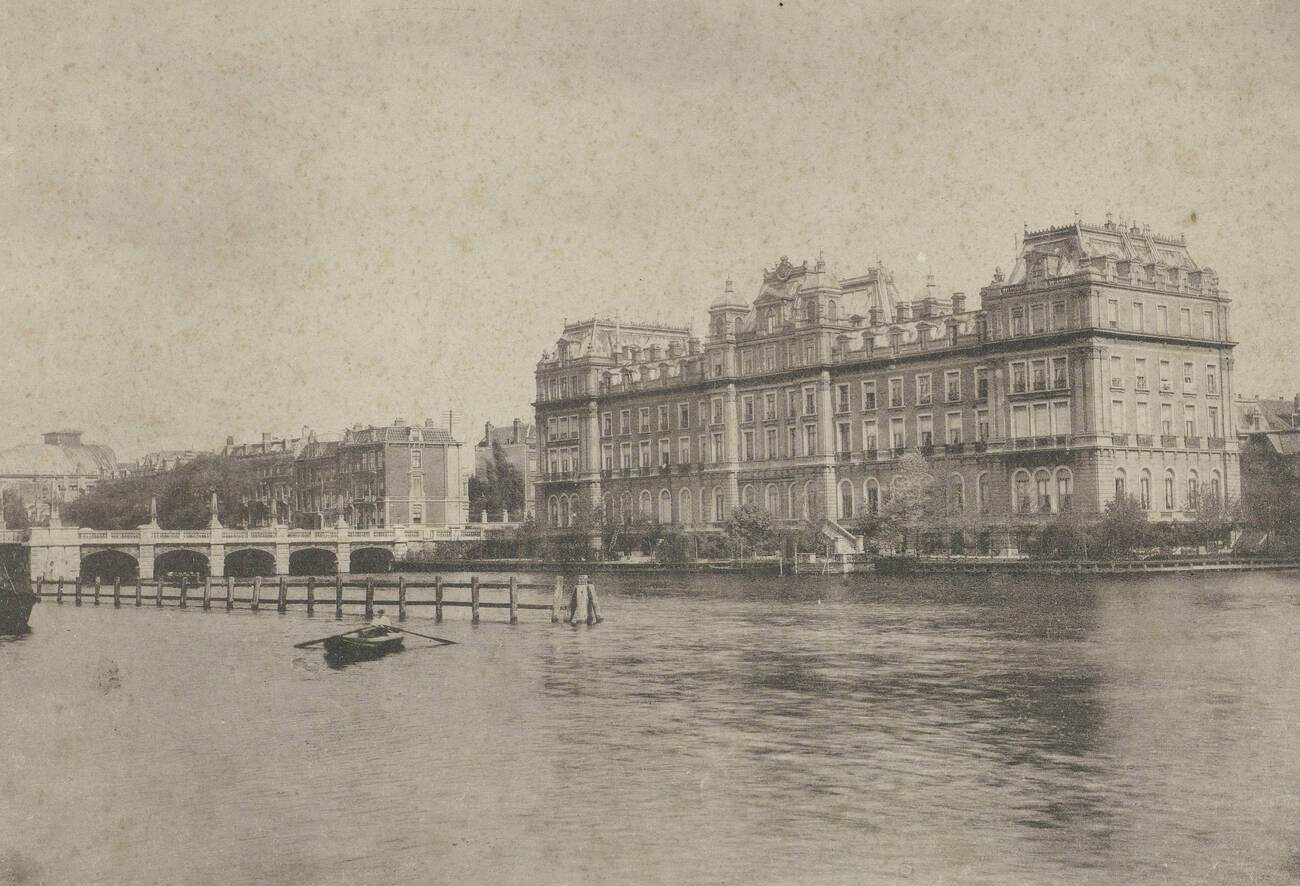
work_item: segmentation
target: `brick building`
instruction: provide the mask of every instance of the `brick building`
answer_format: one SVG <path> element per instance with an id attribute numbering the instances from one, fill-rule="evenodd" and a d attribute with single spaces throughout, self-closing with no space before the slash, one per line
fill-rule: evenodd
<path id="1" fill-rule="evenodd" d="M 1227 296 L 1213 271 L 1194 262 L 1183 240 L 1108 221 L 1102 225 L 1074 224 L 1027 233 L 1011 274 L 996 271 L 974 310 L 960 291 L 942 299 L 931 280 L 918 298 L 902 299 L 889 272 L 880 264 L 857 276 L 837 279 L 820 260 L 812 266 L 782 260 L 764 275 L 753 301 L 737 298 L 730 283 L 709 312 L 709 332 L 702 342 L 683 328 L 599 320 L 570 324 L 537 366 L 537 418 L 543 434 L 543 474 L 536 495 L 548 526 L 568 525 L 582 500 L 616 517 L 634 514 L 691 527 L 717 526 L 741 502 L 761 505 L 780 519 L 821 518 L 841 527 L 863 510 L 879 509 L 905 452 L 918 452 L 941 479 L 949 517 L 935 528 L 982 531 L 986 548 L 1008 550 L 1017 536 L 1068 508 L 1095 514 L 1118 494 L 1137 496 L 1155 520 L 1184 520 L 1202 495 L 1239 494 L 1238 443 L 1230 404 L 1233 391 Z"/>

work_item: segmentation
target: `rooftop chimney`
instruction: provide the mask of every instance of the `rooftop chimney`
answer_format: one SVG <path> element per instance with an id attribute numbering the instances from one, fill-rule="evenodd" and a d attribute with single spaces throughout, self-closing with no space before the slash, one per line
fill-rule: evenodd
<path id="1" fill-rule="evenodd" d="M 963 292 L 954 292 L 952 295 L 952 310 L 954 314 L 963 313 L 966 309 L 966 300 Z"/>
<path id="2" fill-rule="evenodd" d="M 517 444 L 521 442 L 521 420 L 517 417 L 513 420 L 512 439 L 512 443 Z"/>
<path id="3" fill-rule="evenodd" d="M 872 326 L 880 326 L 883 322 L 883 310 L 881 307 L 872 305 L 869 310 L 869 324 Z"/>
<path id="4" fill-rule="evenodd" d="M 901 302 L 897 304 L 897 310 L 898 320 L 903 321 L 909 321 L 912 317 L 912 305 L 907 302 Z"/>

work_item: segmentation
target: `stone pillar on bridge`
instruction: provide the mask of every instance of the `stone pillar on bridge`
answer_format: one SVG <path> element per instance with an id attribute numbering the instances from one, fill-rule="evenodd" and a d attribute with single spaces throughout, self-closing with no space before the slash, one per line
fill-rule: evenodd
<path id="1" fill-rule="evenodd" d="M 394 543 L 393 554 L 395 562 L 402 560 L 408 555 L 408 543 L 405 534 L 405 526 L 398 525 L 393 527 L 394 539 Z"/>
<path id="2" fill-rule="evenodd" d="M 276 524 L 275 529 L 274 557 L 275 561 L 275 571 L 277 575 L 288 575 L 290 571 L 289 527 L 284 524 Z"/>
<path id="3" fill-rule="evenodd" d="M 225 548 L 223 535 L 224 531 L 219 518 L 217 492 L 212 491 L 210 508 L 211 514 L 209 523 L 210 539 L 208 557 L 210 578 L 224 578 L 224 568 Z"/>
<path id="4" fill-rule="evenodd" d="M 349 572 L 351 547 L 349 539 L 350 529 L 341 514 L 336 524 L 337 539 L 335 548 L 336 560 L 336 569 L 340 574 Z"/>

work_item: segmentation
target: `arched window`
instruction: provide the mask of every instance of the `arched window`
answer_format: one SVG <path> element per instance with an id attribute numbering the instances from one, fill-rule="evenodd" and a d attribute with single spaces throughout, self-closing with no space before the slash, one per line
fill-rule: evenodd
<path id="1" fill-rule="evenodd" d="M 864 484 L 864 505 L 867 513 L 873 515 L 879 514 L 880 506 L 880 493 L 878 481 L 874 478 L 868 478 Z"/>
<path id="2" fill-rule="evenodd" d="M 854 513 L 854 504 L 853 485 L 848 479 L 841 481 L 839 488 L 839 515 L 840 519 L 847 519 L 852 517 Z"/>
<path id="3" fill-rule="evenodd" d="M 672 523 L 672 496 L 669 490 L 663 489 L 659 492 L 658 515 L 658 521 L 661 523 Z"/>
<path id="4" fill-rule="evenodd" d="M 683 524 L 689 524 L 693 521 L 692 496 L 689 489 L 684 488 L 679 491 L 679 522 Z"/>
<path id="5" fill-rule="evenodd" d="M 808 321 L 813 321 L 816 317 L 816 302 L 815 298 L 806 298 L 804 305 L 805 319 Z"/>
<path id="6" fill-rule="evenodd" d="M 1139 500 L 1140 506 L 1144 509 L 1148 510 L 1152 507 L 1151 478 L 1149 472 L 1144 469 L 1141 474 L 1139 480 Z"/>
<path id="7" fill-rule="evenodd" d="M 716 522 L 723 522 L 726 518 L 725 499 L 723 491 L 721 487 L 715 486 L 713 489 L 714 513 Z"/>
<path id="8" fill-rule="evenodd" d="M 754 506 L 756 502 L 756 491 L 752 485 L 747 485 L 743 488 L 742 495 L 742 501 L 745 506 Z"/>
<path id="9" fill-rule="evenodd" d="M 954 473 L 949 480 L 948 493 L 948 504 L 950 513 L 956 516 L 964 512 L 964 479 L 959 475 Z"/>
<path id="10" fill-rule="evenodd" d="M 776 327 L 776 311 L 772 306 L 766 309 L 765 318 L 765 330 L 768 334 L 774 332 Z"/>
<path id="11" fill-rule="evenodd" d="M 1164 502 L 1165 510 L 1173 510 L 1175 506 L 1175 476 L 1172 470 L 1167 470 L 1164 477 Z"/>
<path id="12" fill-rule="evenodd" d="M 1050 489 L 1051 483 L 1050 474 L 1045 470 L 1040 470 L 1035 473 L 1035 503 L 1037 511 L 1043 513 L 1050 513 L 1053 509 Z"/>
<path id="13" fill-rule="evenodd" d="M 1210 484 L 1210 494 L 1214 503 L 1218 504 L 1222 502 L 1222 496 L 1221 479 L 1217 470 L 1212 473 Z"/>
<path id="14" fill-rule="evenodd" d="M 642 490 L 639 497 L 639 506 L 640 516 L 646 519 L 650 519 L 653 515 L 653 501 L 652 496 L 649 490 Z"/>
<path id="15" fill-rule="evenodd" d="M 559 504 L 558 499 L 554 494 L 548 498 L 548 526 L 557 527 L 560 525 L 559 518 Z"/>
<path id="16" fill-rule="evenodd" d="M 1056 472 L 1057 507 L 1061 511 L 1068 511 L 1072 506 L 1073 480 L 1071 471 L 1067 468 L 1059 467 Z"/>
<path id="17" fill-rule="evenodd" d="M 812 481 L 807 481 L 804 485 L 803 509 L 802 514 L 805 519 L 809 519 L 817 508 L 816 501 L 815 488 Z"/>
<path id="18" fill-rule="evenodd" d="M 630 492 L 625 492 L 621 498 L 620 518 L 623 523 L 627 523 L 631 522 L 634 515 L 633 506 L 633 499 Z"/>
<path id="19" fill-rule="evenodd" d="M 1193 470 L 1189 474 L 1187 485 L 1187 490 L 1186 509 L 1193 510 L 1198 507 L 1200 491 L 1199 486 L 1199 478 L 1197 472 Z"/>
<path id="20" fill-rule="evenodd" d="M 1030 476 L 1027 470 L 1017 470 L 1013 477 L 1013 513 L 1030 513 L 1032 509 L 1032 502 L 1030 494 Z"/>
<path id="21" fill-rule="evenodd" d="M 579 495 L 575 493 L 570 498 L 570 525 L 575 525 L 577 524 L 580 511 L 579 500 L 580 502 Z"/>
<path id="22" fill-rule="evenodd" d="M 982 473 L 977 476 L 976 487 L 977 507 L 979 514 L 988 514 L 990 509 L 989 486 L 989 477 L 988 473 Z"/>
<path id="23" fill-rule="evenodd" d="M 1117 469 L 1114 480 L 1115 501 L 1122 501 L 1126 495 L 1126 472 L 1122 469 Z"/>
<path id="24" fill-rule="evenodd" d="M 795 483 L 792 482 L 787 485 L 785 502 L 786 506 L 785 516 L 792 519 L 795 517 L 796 487 Z"/>
<path id="25" fill-rule="evenodd" d="M 559 525 L 563 526 L 567 526 L 571 525 L 569 497 L 565 496 L 561 496 L 559 502 Z"/>
<path id="26" fill-rule="evenodd" d="M 832 323 L 838 320 L 837 306 L 836 301 L 832 299 L 828 301 L 827 314 L 829 319 Z"/>
<path id="27" fill-rule="evenodd" d="M 765 491 L 766 505 L 766 509 L 771 516 L 776 517 L 781 516 L 781 502 L 780 491 L 776 484 L 768 484 Z"/>

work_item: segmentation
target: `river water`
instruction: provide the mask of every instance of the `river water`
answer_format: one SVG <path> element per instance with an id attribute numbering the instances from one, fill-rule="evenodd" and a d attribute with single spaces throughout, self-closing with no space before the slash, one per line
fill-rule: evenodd
<path id="1" fill-rule="evenodd" d="M 0 644 L 0 761 L 0 882 L 981 883 L 1284 883 L 1300 877 L 1300 573 L 1195 577 L 987 579 L 597 577 L 607 621 L 594 628 L 551 625 L 545 613 L 525 613 L 513 628 L 491 610 L 477 627 L 458 609 L 441 625 L 414 616 L 406 626 L 459 641 L 439 649 L 411 637 L 403 654 L 336 670 L 291 643 L 335 631 L 333 614 L 227 612 L 42 603 L 33 613 L 34 634 Z"/>

